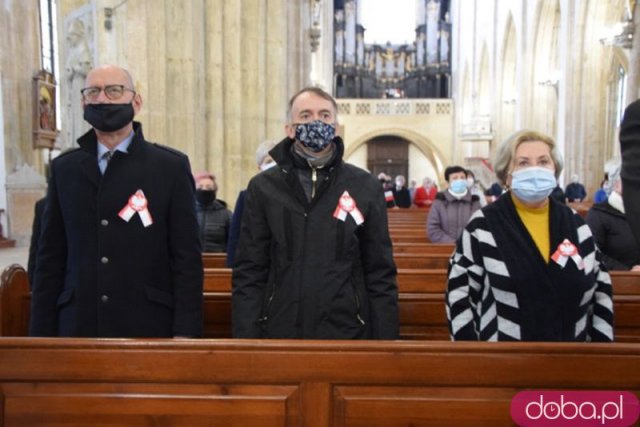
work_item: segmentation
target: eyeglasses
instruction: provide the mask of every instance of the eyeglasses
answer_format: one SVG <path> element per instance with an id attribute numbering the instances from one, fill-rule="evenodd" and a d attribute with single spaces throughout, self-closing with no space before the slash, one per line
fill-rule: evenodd
<path id="1" fill-rule="evenodd" d="M 127 88 L 123 85 L 108 85 L 103 88 L 97 87 L 88 87 L 81 90 L 81 93 L 85 101 L 95 101 L 99 96 L 101 91 L 104 91 L 106 97 L 110 100 L 118 100 L 123 96 L 125 91 L 130 91 L 135 95 L 136 92 L 134 90 Z"/>

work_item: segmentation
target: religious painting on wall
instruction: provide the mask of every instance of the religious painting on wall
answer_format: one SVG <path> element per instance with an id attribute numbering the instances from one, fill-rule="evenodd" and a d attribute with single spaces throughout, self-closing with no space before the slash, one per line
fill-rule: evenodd
<path id="1" fill-rule="evenodd" d="M 38 72 L 34 78 L 34 102 L 33 125 L 33 148 L 53 148 L 58 134 L 56 123 L 56 87 L 54 77 L 50 72 L 43 70 Z"/>

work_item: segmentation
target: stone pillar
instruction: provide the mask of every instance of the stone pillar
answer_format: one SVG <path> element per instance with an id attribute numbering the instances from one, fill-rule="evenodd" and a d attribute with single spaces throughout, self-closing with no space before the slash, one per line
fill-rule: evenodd
<path id="1" fill-rule="evenodd" d="M 627 81 L 626 106 L 640 97 L 639 89 L 640 85 L 640 7 L 637 3 L 634 7 L 633 21 L 634 29 L 633 42 L 629 57 L 629 67 Z"/>
<path id="2" fill-rule="evenodd" d="M 28 246 L 30 241 L 31 234 L 34 215 L 34 203 L 45 195 L 47 186 L 46 179 L 35 171 L 31 166 L 25 164 L 17 168 L 15 172 L 7 176 L 7 207 L 8 237 L 16 241 L 18 246 Z"/>

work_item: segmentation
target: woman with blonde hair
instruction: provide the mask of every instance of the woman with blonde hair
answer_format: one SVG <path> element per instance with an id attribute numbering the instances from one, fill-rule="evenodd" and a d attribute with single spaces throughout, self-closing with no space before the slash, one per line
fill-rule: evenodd
<path id="1" fill-rule="evenodd" d="M 456 249 L 450 261 L 446 306 L 452 340 L 511 341 L 612 341 L 614 317 L 610 276 L 601 266 L 600 256 L 589 228 L 581 217 L 569 208 L 549 197 L 562 170 L 562 161 L 552 137 L 534 131 L 524 130 L 514 134 L 498 147 L 493 166 L 499 180 L 509 191 L 504 195 L 472 216 L 456 244 Z"/>

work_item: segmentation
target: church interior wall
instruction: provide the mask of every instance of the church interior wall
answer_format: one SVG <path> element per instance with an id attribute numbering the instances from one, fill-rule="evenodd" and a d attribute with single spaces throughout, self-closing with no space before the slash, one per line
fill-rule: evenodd
<path id="1" fill-rule="evenodd" d="M 297 90 L 313 82 L 330 91 L 333 84 L 332 45 L 333 2 L 277 0 L 205 0 L 196 2 L 187 0 L 57 0 L 60 62 L 61 134 L 58 143 L 60 150 L 74 147 L 74 139 L 86 130 L 78 93 L 91 66 L 115 62 L 130 70 L 145 103 L 139 117 L 148 139 L 177 148 L 189 154 L 194 171 L 206 169 L 218 174 L 220 196 L 232 205 L 235 197 L 257 170 L 253 160 L 256 146 L 265 139 L 282 139 L 287 101 Z M 518 128 L 533 128 L 554 135 L 565 157 L 566 168 L 562 184 L 570 174 L 579 174 L 591 195 L 601 181 L 604 162 L 617 153 L 617 130 L 611 99 L 618 64 L 628 75 L 629 100 L 637 97 L 640 62 L 632 60 L 633 50 L 600 43 L 602 30 L 625 19 L 626 0 L 601 1 L 595 0 L 454 0 L 451 6 L 453 27 L 452 88 L 453 100 L 447 122 L 415 122 L 399 116 L 384 125 L 371 116 L 345 126 L 345 144 L 361 144 L 363 136 L 396 128 L 417 133 L 411 153 L 409 179 L 421 179 L 434 173 L 440 182 L 440 167 L 420 169 L 431 146 L 441 164 L 463 163 L 470 157 L 491 157 L 497 144 Z M 0 11 L 0 78 L 2 93 L 4 166 L 8 176 L 26 163 L 44 176 L 46 153 L 32 148 L 32 76 L 41 68 L 38 0 L 6 1 Z M 367 164 L 359 146 L 350 153 L 352 161 Z M 319 44 L 314 53 L 309 28 L 319 30 Z M 466 129 L 481 129 L 478 134 L 468 135 Z M 6 208 L 6 197 L 0 197 L 0 208 Z"/>

